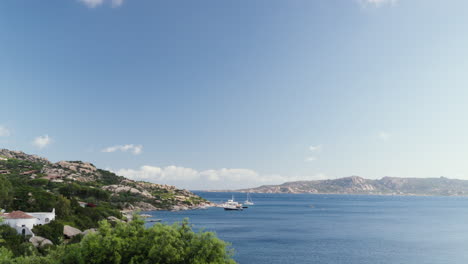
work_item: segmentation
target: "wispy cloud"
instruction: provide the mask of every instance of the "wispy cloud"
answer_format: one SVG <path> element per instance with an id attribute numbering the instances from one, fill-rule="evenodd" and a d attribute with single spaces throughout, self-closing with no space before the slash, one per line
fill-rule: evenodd
<path id="1" fill-rule="evenodd" d="M 391 136 L 392 135 L 387 132 L 381 131 L 380 133 L 379 131 L 378 138 L 384 141 L 388 141 L 391 137 Z"/>
<path id="2" fill-rule="evenodd" d="M 52 138 L 47 135 L 42 135 L 44 136 L 39 136 L 34 139 L 33 144 L 35 146 L 41 149 L 51 144 L 52 142 Z"/>
<path id="3" fill-rule="evenodd" d="M 309 146 L 309 151 L 313 152 L 314 153 L 318 153 L 322 151 L 322 146 L 321 144 L 319 145 L 313 145 Z M 312 162 L 317 160 L 318 159 L 317 156 L 309 156 L 305 158 L 305 161 L 308 162 Z"/>
<path id="4" fill-rule="evenodd" d="M 318 145 L 314 146 L 310 146 L 309 149 L 311 151 L 316 152 L 320 152 L 322 149 L 322 145 Z"/>
<path id="5" fill-rule="evenodd" d="M 255 187 L 266 184 L 280 184 L 289 181 L 307 180 L 320 179 L 326 177 L 322 174 L 307 177 L 287 177 L 279 175 L 263 175 L 251 169 L 238 168 L 228 169 L 230 168 L 212 169 L 200 171 L 190 168 L 175 166 L 160 167 L 156 166 L 146 165 L 136 169 L 122 169 L 115 171 L 118 174 L 134 180 L 139 180 L 163 184 L 169 184 L 191 189 L 233 189 Z"/>
<path id="6" fill-rule="evenodd" d="M 112 6 L 114 7 L 118 7 L 122 5 L 124 1 L 125 0 L 112 0 Z"/>
<path id="7" fill-rule="evenodd" d="M 84 4 L 90 8 L 94 8 L 102 4 L 103 4 L 104 0 L 80 0 L 78 1 Z"/>
<path id="8" fill-rule="evenodd" d="M 127 144 L 125 145 L 117 145 L 109 147 L 106 148 L 101 151 L 103 152 L 110 153 L 118 151 L 125 152 L 130 152 L 134 154 L 134 155 L 138 155 L 142 153 L 143 147 L 142 145 Z"/>
<path id="9" fill-rule="evenodd" d="M 124 0 L 77 0 L 80 2 L 84 4 L 88 7 L 91 8 L 95 8 L 105 3 L 110 2 L 111 6 L 115 8 L 120 6 L 123 4 Z"/>
<path id="10" fill-rule="evenodd" d="M 7 137 L 11 135 L 11 132 L 7 127 L 3 126 L 0 125 L 0 137 Z"/>
<path id="11" fill-rule="evenodd" d="M 359 4 L 362 4 L 360 5 L 365 7 L 369 6 L 378 7 L 386 5 L 391 5 L 391 6 L 395 5 L 398 1 L 399 0 L 358 0 Z"/>

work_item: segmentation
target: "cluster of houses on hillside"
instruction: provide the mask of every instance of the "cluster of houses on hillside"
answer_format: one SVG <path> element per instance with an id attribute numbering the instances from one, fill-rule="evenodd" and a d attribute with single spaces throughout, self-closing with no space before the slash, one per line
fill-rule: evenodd
<path id="1" fill-rule="evenodd" d="M 53 209 L 52 212 L 33 212 L 35 213 L 29 212 L 15 211 L 8 213 L 3 213 L 5 212 L 0 213 L 0 217 L 3 218 L 3 224 L 8 225 L 16 230 L 19 234 L 26 235 L 34 236 L 32 230 L 34 226 L 47 224 L 56 218 L 55 209 Z"/>

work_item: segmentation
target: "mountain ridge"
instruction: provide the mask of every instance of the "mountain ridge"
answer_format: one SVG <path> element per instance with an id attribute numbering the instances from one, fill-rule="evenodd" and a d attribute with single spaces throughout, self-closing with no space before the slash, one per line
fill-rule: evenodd
<path id="1" fill-rule="evenodd" d="M 323 180 L 287 182 L 277 185 L 264 185 L 253 188 L 240 189 L 235 191 L 241 192 L 264 193 L 304 193 L 327 194 L 356 194 L 379 195 L 429 195 L 452 196 L 468 196 L 468 180 L 450 179 L 444 177 L 434 178 L 412 178 L 390 177 L 387 176 L 380 179 L 366 179 L 359 176 L 350 176 L 345 178 Z"/>

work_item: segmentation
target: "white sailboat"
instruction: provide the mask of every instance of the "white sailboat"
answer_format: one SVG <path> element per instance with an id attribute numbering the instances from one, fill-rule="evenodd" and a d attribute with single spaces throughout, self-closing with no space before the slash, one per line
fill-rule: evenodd
<path id="1" fill-rule="evenodd" d="M 249 193 L 247 193 L 247 198 L 245 202 L 243 203 L 246 205 L 254 205 L 254 204 L 251 198 Z"/>

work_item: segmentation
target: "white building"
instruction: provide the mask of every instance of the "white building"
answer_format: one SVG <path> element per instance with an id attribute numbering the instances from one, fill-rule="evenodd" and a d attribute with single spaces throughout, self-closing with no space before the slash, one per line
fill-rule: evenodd
<path id="1" fill-rule="evenodd" d="M 54 220 L 56 216 L 55 213 L 55 209 L 53 209 L 52 212 L 39 212 L 33 213 L 18 211 L 14 211 L 10 213 L 5 213 L 0 215 L 5 221 L 3 223 L 8 225 L 16 230 L 20 234 L 26 235 L 30 235 L 34 236 L 34 233 L 31 231 L 35 225 L 42 225 L 50 223 L 50 221 Z"/>

